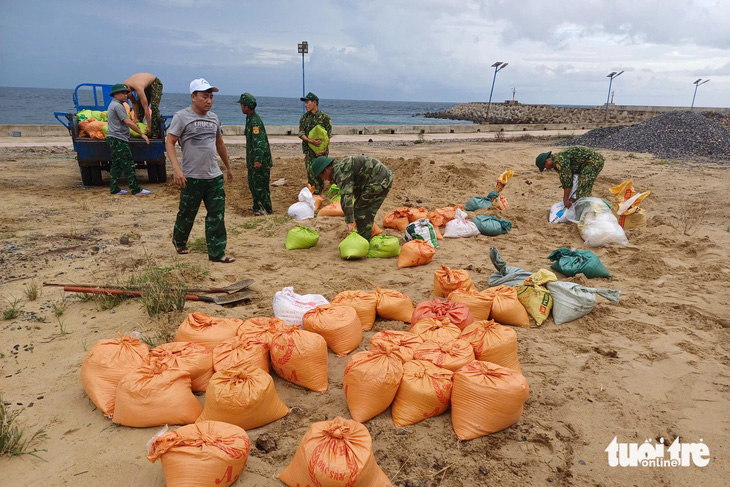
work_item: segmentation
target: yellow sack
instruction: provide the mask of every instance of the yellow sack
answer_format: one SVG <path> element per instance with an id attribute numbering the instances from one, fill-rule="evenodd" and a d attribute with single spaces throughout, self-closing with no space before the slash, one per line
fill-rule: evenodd
<path id="1" fill-rule="evenodd" d="M 505 187 L 509 179 L 513 176 L 514 176 L 514 172 L 510 169 L 507 169 L 502 173 L 498 179 L 496 186 L 496 190 L 499 192 Z"/>
<path id="2" fill-rule="evenodd" d="M 632 228 L 646 225 L 646 213 L 644 209 L 639 208 L 639 204 L 648 196 L 650 195 L 651 191 L 646 191 L 642 193 L 636 192 L 633 186 L 633 179 L 628 179 L 618 185 L 608 188 L 615 197 L 612 210 L 622 228 Z"/>
<path id="3" fill-rule="evenodd" d="M 540 269 L 525 280 L 523 284 L 516 285 L 517 297 L 519 301 L 536 322 L 536 326 L 541 326 L 548 317 L 552 308 L 553 304 L 552 296 L 544 285 L 549 282 L 556 282 L 558 279 L 554 273 L 545 269 Z"/>

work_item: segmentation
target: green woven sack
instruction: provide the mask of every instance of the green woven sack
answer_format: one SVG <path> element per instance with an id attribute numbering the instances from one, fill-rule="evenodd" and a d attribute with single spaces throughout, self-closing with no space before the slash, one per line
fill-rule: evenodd
<path id="1" fill-rule="evenodd" d="M 309 132 L 308 137 L 310 139 L 320 139 L 321 141 L 320 146 L 316 146 L 310 143 L 308 145 L 312 151 L 316 153 L 320 153 L 324 152 L 327 148 L 329 143 L 329 137 L 325 128 L 320 125 L 317 125 Z"/>
<path id="2" fill-rule="evenodd" d="M 400 253 L 400 244 L 397 237 L 382 235 L 377 235 L 372 238 L 370 242 L 367 257 L 372 258 L 385 258 L 398 256 Z"/>
<path id="3" fill-rule="evenodd" d="M 582 272 L 587 278 L 602 277 L 611 277 L 610 273 L 597 256 L 589 250 L 571 250 L 567 248 L 559 248 L 551 253 L 548 257 L 549 260 L 554 261 L 550 268 L 570 277 Z"/>
<path id="4" fill-rule="evenodd" d="M 316 231 L 308 227 L 299 224 L 297 227 L 291 229 L 287 234 L 285 246 L 287 250 L 296 249 L 305 249 L 313 247 L 318 244 L 319 235 Z"/>
<path id="5" fill-rule="evenodd" d="M 141 122 L 137 122 L 137 127 L 143 132 L 141 133 L 146 133 L 147 127 L 146 123 Z M 131 137 L 136 138 L 142 138 L 140 137 L 142 136 L 135 132 L 130 130 L 130 133 Z"/>
<path id="6" fill-rule="evenodd" d="M 502 219 L 491 215 L 478 215 L 472 220 L 482 234 L 490 236 L 495 236 L 508 233 L 512 227 L 511 221 Z"/>
<path id="7" fill-rule="evenodd" d="M 333 183 L 328 190 L 327 194 L 330 199 L 330 202 L 333 203 L 341 200 L 340 191 L 340 189 L 338 185 Z"/>
<path id="8" fill-rule="evenodd" d="M 367 257 L 370 246 L 368 240 L 359 235 L 355 229 L 339 244 L 340 257 L 343 259 L 354 259 Z"/>
<path id="9" fill-rule="evenodd" d="M 79 122 L 92 119 L 93 118 L 92 113 L 92 111 L 88 109 L 78 111 L 77 116 Z"/>

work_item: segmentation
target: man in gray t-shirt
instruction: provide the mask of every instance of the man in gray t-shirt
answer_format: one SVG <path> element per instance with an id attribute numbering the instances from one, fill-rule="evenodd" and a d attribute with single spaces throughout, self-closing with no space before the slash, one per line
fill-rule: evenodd
<path id="1" fill-rule="evenodd" d="M 226 181 L 231 184 L 233 177 L 218 118 L 211 110 L 214 94 L 220 90 L 201 78 L 190 82 L 191 106 L 175 113 L 167 133 L 166 144 L 166 151 L 172 165 L 175 184 L 181 189 L 179 209 L 173 232 L 173 242 L 179 254 L 188 254 L 187 241 L 202 200 L 206 208 L 205 231 L 209 260 L 217 262 L 230 263 L 236 259 L 225 255 L 227 237 L 224 220 L 225 206 L 225 198 L 223 174 L 218 165 L 216 154 L 220 156 L 226 168 Z M 174 145 L 179 142 L 182 153 L 182 164 L 178 162 Z"/>
<path id="2" fill-rule="evenodd" d="M 112 160 L 110 170 L 110 194 L 126 194 L 128 190 L 122 190 L 117 183 L 123 171 L 126 176 L 129 187 L 132 194 L 149 194 L 150 190 L 142 189 L 137 182 L 135 172 L 135 166 L 129 142 L 130 129 L 139 134 L 149 144 L 148 138 L 131 120 L 126 110 L 122 104 L 125 103 L 130 92 L 126 86 L 122 83 L 113 85 L 110 94 L 113 98 L 107 109 L 107 142 L 109 146 Z"/>

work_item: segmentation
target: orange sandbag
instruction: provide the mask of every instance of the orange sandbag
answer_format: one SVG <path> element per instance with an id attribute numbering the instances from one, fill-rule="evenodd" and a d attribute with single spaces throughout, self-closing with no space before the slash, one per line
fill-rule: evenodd
<path id="1" fill-rule="evenodd" d="M 489 362 L 521 372 L 517 351 L 517 335 L 514 329 L 502 325 L 492 320 L 475 322 L 462 331 L 460 339 L 468 341 L 473 347 L 476 360 Z"/>
<path id="2" fill-rule="evenodd" d="M 493 297 L 493 302 L 490 314 L 490 318 L 504 325 L 511 325 L 529 328 L 529 316 L 523 305 L 519 302 L 516 289 L 510 286 L 504 285 L 498 286 L 486 289 L 483 293 Z"/>
<path id="3" fill-rule="evenodd" d="M 228 487 L 236 481 L 245 467 L 250 452 L 250 441 L 246 432 L 238 426 L 218 421 L 206 421 L 180 427 L 174 431 L 168 431 L 151 441 L 148 459 L 153 463 L 160 457 L 167 487 L 215 486 Z"/>
<path id="4" fill-rule="evenodd" d="M 383 231 L 376 223 L 373 223 L 372 232 L 372 236 L 382 235 Z"/>
<path id="5" fill-rule="evenodd" d="M 113 413 L 117 386 L 120 379 L 128 373 L 149 362 L 149 347 L 137 339 L 123 335 L 119 332 L 119 339 L 100 340 L 87 352 L 81 367 L 81 378 L 83 386 L 87 395 L 96 406 L 106 416 L 111 417 Z"/>
<path id="6" fill-rule="evenodd" d="M 430 263 L 432 261 L 435 254 L 435 249 L 431 243 L 420 239 L 416 239 L 405 243 L 401 248 L 398 258 L 398 268 L 410 267 L 422 265 Z"/>
<path id="7" fill-rule="evenodd" d="M 386 410 L 392 402 L 397 392 L 403 373 L 403 363 L 394 352 L 398 347 L 394 345 L 380 350 L 365 351 L 354 354 L 349 360 L 344 372 L 343 384 L 345 396 L 352 418 L 357 421 L 362 422 L 369 420 Z"/>
<path id="8" fill-rule="evenodd" d="M 336 295 L 331 301 L 332 304 L 341 304 L 353 307 L 356 311 L 360 320 L 363 331 L 369 331 L 373 326 L 376 318 L 377 296 L 375 292 L 368 292 L 357 290 L 352 291 L 344 291 Z"/>
<path id="9" fill-rule="evenodd" d="M 428 212 L 426 218 L 428 218 L 435 230 L 440 227 L 445 225 L 445 221 L 443 215 L 438 212 L 434 210 Z"/>
<path id="10" fill-rule="evenodd" d="M 324 201 L 322 196 L 320 195 L 313 194 L 312 196 L 314 201 L 314 210 L 316 211 L 322 206 L 323 202 Z"/>
<path id="11" fill-rule="evenodd" d="M 205 398 L 205 407 L 196 422 L 211 420 L 227 422 L 239 426 L 245 430 L 256 428 L 268 424 L 285 416 L 289 410 L 277 395 L 272 378 L 268 373 L 259 368 L 239 369 L 234 368 L 214 373 L 209 383 Z"/>
<path id="12" fill-rule="evenodd" d="M 215 372 L 233 368 L 243 369 L 250 368 L 259 368 L 269 373 L 269 344 L 265 343 L 259 339 L 251 336 L 239 335 L 223 341 L 213 351 L 213 367 Z"/>
<path id="13" fill-rule="evenodd" d="M 463 205 L 457 205 L 453 207 L 445 207 L 436 209 L 435 212 L 441 215 L 443 219 L 443 225 L 455 218 L 455 214 L 457 209 L 464 209 Z"/>
<path id="14" fill-rule="evenodd" d="M 413 304 L 410 298 L 395 290 L 389 289 L 382 289 L 376 286 L 377 303 L 376 308 L 377 315 L 386 320 L 392 320 L 405 322 L 409 322 L 414 310 Z"/>
<path id="15" fill-rule="evenodd" d="M 424 318 L 415 323 L 410 326 L 408 331 L 417 335 L 425 341 L 432 340 L 443 340 L 447 341 L 457 339 L 461 333 L 461 329 L 450 322 L 447 318 L 442 321 L 434 318 Z"/>
<path id="16" fill-rule="evenodd" d="M 114 423 L 126 426 L 143 428 L 171 424 L 188 424 L 194 422 L 203 409 L 200 403 L 191 390 L 191 378 L 190 373 L 178 368 L 170 368 L 165 364 L 156 362 L 149 365 L 145 365 L 125 375 L 118 383 L 116 395 L 115 409 L 112 419 Z"/>
<path id="17" fill-rule="evenodd" d="M 172 342 L 160 345 L 149 352 L 150 363 L 157 361 L 158 362 L 167 364 L 170 368 L 179 368 L 188 372 L 191 374 L 191 384 L 193 392 L 205 392 L 208 382 L 213 373 L 213 367 L 212 352 L 203 345 L 198 343 L 188 342 Z"/>
<path id="18" fill-rule="evenodd" d="M 327 360 L 327 344 L 323 337 L 315 333 L 300 329 L 299 325 L 291 325 L 273 338 L 270 353 L 272 367 L 279 377 L 302 387 L 318 392 L 326 392 L 328 385 Z"/>
<path id="19" fill-rule="evenodd" d="M 318 306 L 308 311 L 303 315 L 302 323 L 305 330 L 319 334 L 323 337 L 332 351 L 339 356 L 344 356 L 359 346 L 362 340 L 362 326 L 356 310 L 351 306 L 340 304 L 328 304 Z"/>
<path id="20" fill-rule="evenodd" d="M 198 312 L 194 313 L 190 313 L 179 327 L 176 334 L 174 342 L 194 342 L 203 344 L 211 351 L 224 340 L 234 337 L 243 321 L 235 318 L 223 318 L 213 317 L 203 313 Z"/>
<path id="21" fill-rule="evenodd" d="M 468 271 L 463 269 L 453 270 L 443 264 L 442 266 L 434 272 L 434 289 L 433 294 L 438 297 L 447 297 L 453 291 L 457 289 L 463 289 L 475 292 L 476 288 L 472 282 Z"/>
<path id="22" fill-rule="evenodd" d="M 400 358 L 402 362 L 407 362 L 413 358 L 413 354 L 416 348 L 423 343 L 423 339 L 417 335 L 405 331 L 383 330 L 372 336 L 370 343 L 370 350 L 377 350 L 384 351 L 394 344 L 398 348 L 391 352 Z"/>
<path id="23" fill-rule="evenodd" d="M 267 347 L 270 346 L 272 337 L 284 330 L 286 326 L 285 322 L 281 319 L 273 317 L 256 317 L 245 320 L 237 330 L 237 335 L 242 336 L 250 336 L 262 342 L 266 343 Z"/>
<path id="24" fill-rule="evenodd" d="M 318 211 L 317 216 L 345 217 L 344 212 L 342 209 L 340 201 L 336 201 L 327 205 L 323 207 Z"/>
<path id="25" fill-rule="evenodd" d="M 474 321 L 470 310 L 466 305 L 459 303 L 447 301 L 442 301 L 437 298 L 432 301 L 425 301 L 418 304 L 414 310 L 411 320 L 412 325 L 425 318 L 434 318 L 441 321 L 448 319 L 451 323 L 457 326 L 462 330 Z"/>
<path id="26" fill-rule="evenodd" d="M 484 292 L 472 291 L 468 291 L 461 289 L 457 289 L 449 294 L 448 299 L 451 302 L 464 304 L 468 307 L 472 315 L 474 321 L 488 320 L 492 308 L 493 296 L 490 295 Z"/>
<path id="27" fill-rule="evenodd" d="M 337 417 L 330 421 L 317 422 L 311 425 L 299 444 L 293 459 L 286 469 L 277 476 L 283 483 L 290 487 L 389 487 L 393 485 L 377 464 L 372 451 L 372 442 L 370 434 L 365 426 L 355 421 Z"/>
<path id="28" fill-rule="evenodd" d="M 102 121 L 90 120 L 86 120 L 79 124 L 80 132 L 79 130 L 79 135 L 85 134 L 87 136 L 91 138 L 98 139 L 105 139 L 103 128 L 107 123 Z"/>
<path id="29" fill-rule="evenodd" d="M 434 233 L 436 237 L 437 240 L 443 240 L 443 238 L 444 238 L 439 229 L 439 227 L 435 226 L 433 226 Z"/>
<path id="30" fill-rule="evenodd" d="M 474 351 L 471 344 L 467 340 L 455 339 L 450 341 L 440 340 L 432 340 L 426 341 L 414 351 L 414 360 L 425 360 L 433 363 L 438 366 L 452 371 L 456 371 L 475 360 Z"/>
<path id="31" fill-rule="evenodd" d="M 383 226 L 386 228 L 391 228 L 396 229 L 400 231 L 405 231 L 409 223 L 410 208 L 399 208 L 390 213 L 386 214 L 383 220 Z"/>
<path id="32" fill-rule="evenodd" d="M 451 399 L 451 409 L 452 425 L 459 440 L 469 440 L 505 429 L 518 421 L 522 414 L 524 405 L 529 393 L 528 382 L 522 374 L 512 369 L 490 363 L 475 360 L 455 373 L 453 380 L 453 387 Z"/>
<path id="33" fill-rule="evenodd" d="M 422 208 L 410 208 L 408 216 L 410 222 L 414 222 L 420 219 L 428 217 L 428 209 L 420 207 Z"/>
<path id="34" fill-rule="evenodd" d="M 392 405 L 392 417 L 395 427 L 402 427 L 415 424 L 427 418 L 442 414 L 449 408 L 452 386 L 452 380 L 453 372 L 437 366 L 431 362 L 422 360 L 414 360 L 404 363 L 403 377 L 397 393 Z"/>

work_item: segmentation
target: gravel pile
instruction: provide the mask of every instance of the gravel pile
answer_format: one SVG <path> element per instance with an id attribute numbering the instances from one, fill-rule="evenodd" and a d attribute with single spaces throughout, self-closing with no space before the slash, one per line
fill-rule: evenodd
<path id="1" fill-rule="evenodd" d="M 713 160 L 730 160 L 730 132 L 714 118 L 709 118 L 701 114 L 688 111 L 674 111 L 662 114 L 636 125 L 608 127 L 592 130 L 581 136 L 562 141 L 559 145 L 577 145 L 623 151 L 652 153 L 657 158 L 671 159 L 689 159 L 698 157 Z"/>

